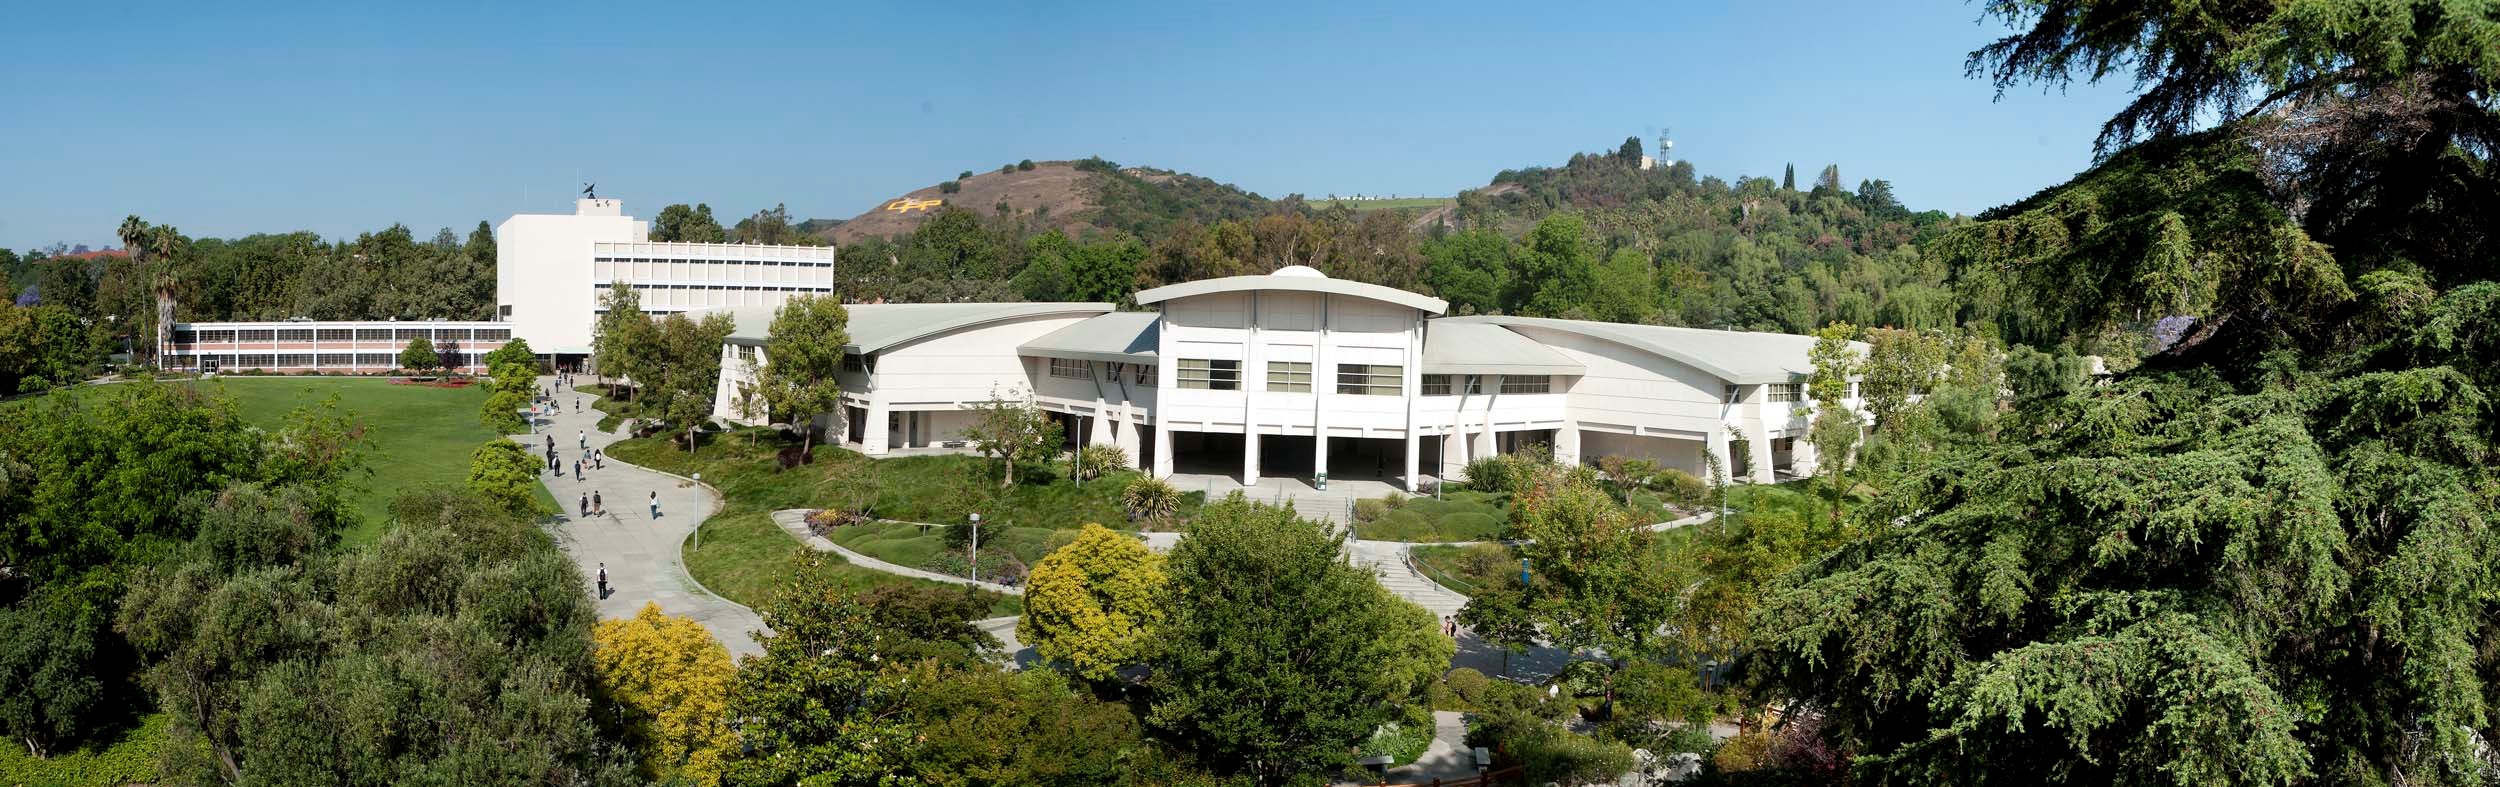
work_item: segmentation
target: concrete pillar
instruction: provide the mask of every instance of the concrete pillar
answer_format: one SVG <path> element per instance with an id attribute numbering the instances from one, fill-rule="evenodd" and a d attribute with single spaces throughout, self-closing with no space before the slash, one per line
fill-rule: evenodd
<path id="1" fill-rule="evenodd" d="M 1792 451 L 1789 471 L 1796 476 L 1810 476 L 1817 472 L 1819 465 L 1819 456 L 1815 447 L 1810 441 L 1801 436 L 1792 440 Z"/>
<path id="2" fill-rule="evenodd" d="M 1464 430 L 1455 428 L 1444 434 L 1440 442 L 1439 463 L 1434 472 L 1445 484 L 1463 472 L 1467 459 L 1466 448 L 1469 438 Z"/>
<path id="3" fill-rule="evenodd" d="M 1159 420 L 1154 428 L 1155 442 L 1151 474 L 1154 478 L 1167 478 L 1173 474 L 1173 465 L 1172 456 L 1174 451 L 1172 433 L 1164 423 Z"/>
<path id="4" fill-rule="evenodd" d="M 1473 444 L 1469 453 L 1469 459 L 1481 459 L 1495 455 L 1497 450 L 1497 441 L 1495 433 L 1488 424 L 1485 428 L 1476 432 L 1470 436 Z"/>
<path id="5" fill-rule="evenodd" d="M 1751 455 L 1749 480 L 1754 483 L 1772 483 L 1775 479 L 1771 444 L 1766 424 L 1757 419 L 1746 424 L 1745 433 Z"/>
<path id="6" fill-rule="evenodd" d="M 1567 420 L 1556 431 L 1553 449 L 1555 460 L 1565 466 L 1575 466 L 1581 463 L 1581 437 L 1575 421 Z"/>
<path id="7" fill-rule="evenodd" d="M 1718 468 L 1715 479 L 1707 461 L 1697 474 L 1707 483 L 1725 484 L 1732 481 L 1733 470 L 1730 435 L 1725 429 L 1714 430 L 1708 435 L 1705 450 L 1710 457 L 1715 457 Z"/>
<path id="8" fill-rule="evenodd" d="M 1406 432 L 1404 439 L 1404 463 L 1403 470 L 1406 481 L 1406 488 L 1409 493 L 1417 493 L 1421 491 L 1419 472 L 1419 448 L 1420 438 L 1411 427 L 1412 421 L 1410 417 L 1410 427 Z"/>
<path id="9" fill-rule="evenodd" d="M 1130 453 L 1132 468 L 1142 471 L 1148 470 L 1150 459 L 1145 454 L 1140 439 L 1138 426 L 1134 419 L 1134 406 L 1124 402 L 1122 417 L 1117 421 L 1118 443 Z"/>
<path id="10" fill-rule="evenodd" d="M 1315 429 L 1313 467 L 1314 479 L 1320 474 L 1328 473 L 1328 451 L 1329 439 L 1324 428 Z"/>
<path id="11" fill-rule="evenodd" d="M 1258 483 L 1258 425 L 1243 425 L 1243 487 L 1255 487 Z"/>
<path id="12" fill-rule="evenodd" d="M 863 428 L 865 434 L 861 435 L 862 453 L 871 456 L 881 456 L 889 453 L 889 409 L 884 403 L 872 400 L 867 409 L 867 414 Z"/>

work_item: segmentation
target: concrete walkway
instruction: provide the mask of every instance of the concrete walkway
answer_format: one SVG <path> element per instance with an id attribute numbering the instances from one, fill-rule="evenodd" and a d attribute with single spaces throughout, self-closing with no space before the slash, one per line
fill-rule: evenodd
<path id="1" fill-rule="evenodd" d="M 596 424 L 604 415 L 587 405 L 596 397 L 567 388 L 553 396 L 563 411 L 534 418 L 533 433 L 510 436 L 543 459 L 550 435 L 566 473 L 561 477 L 543 473 L 539 476 L 562 510 L 548 529 L 574 559 L 595 594 L 597 568 L 604 563 L 609 576 L 610 592 L 596 603 L 601 619 L 631 618 L 647 603 L 656 602 L 668 614 L 692 618 L 706 626 L 734 657 L 762 654 L 754 634 L 766 628 L 753 610 L 720 597 L 698 584 L 684 568 L 682 546 L 697 525 L 721 508 L 715 492 L 682 478 L 607 458 L 605 470 L 584 469 L 581 481 L 574 480 L 571 463 L 586 454 L 581 445 L 585 432 L 588 447 L 602 449 L 627 435 L 598 432 Z M 580 516 L 579 498 L 594 491 L 601 495 L 605 515 Z M 649 502 L 656 491 L 660 505 L 659 516 L 653 517 Z M 541 388 L 553 387 L 554 377 L 540 377 Z M 583 403 L 580 413 L 572 409 L 577 399 Z"/>
<path id="2" fill-rule="evenodd" d="M 1024 592 L 1021 587 L 1006 585 L 893 564 L 846 548 L 815 533 L 806 526 L 805 517 L 808 511 L 804 509 L 786 509 L 772 512 L 771 519 L 782 529 L 798 540 L 813 548 L 838 554 L 852 564 L 882 572 L 950 584 L 967 585 L 990 591 L 1009 595 L 1022 596 Z"/>

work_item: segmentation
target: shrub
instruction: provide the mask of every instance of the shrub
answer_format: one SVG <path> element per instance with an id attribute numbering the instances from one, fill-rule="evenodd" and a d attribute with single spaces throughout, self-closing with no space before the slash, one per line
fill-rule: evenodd
<path id="1" fill-rule="evenodd" d="M 960 192 L 961 188 L 960 180 L 951 180 L 942 183 L 938 186 L 941 193 L 952 194 Z"/>
<path id="2" fill-rule="evenodd" d="M 1016 171 L 1016 165 L 1012 164 L 1002 165 L 1000 172 L 1002 174 L 1010 174 Z"/>
<path id="3" fill-rule="evenodd" d="M 1480 698 L 1484 696 L 1490 685 L 1491 680 L 1480 671 L 1470 668 L 1461 667 L 1449 671 L 1445 676 L 1444 681 L 1452 692 L 1463 701 L 1472 705 Z"/>
<path id="4" fill-rule="evenodd" d="M 973 177 L 974 173 L 970 170 L 965 170 L 960 173 L 957 180 L 964 180 Z"/>
<path id="5" fill-rule="evenodd" d="M 1669 503 L 1679 506 L 1691 507 L 1700 505 L 1708 495 L 1708 486 L 1706 482 L 1690 473 L 1675 469 L 1663 469 L 1650 477 L 1649 487 L 1659 492 Z"/>
<path id="6" fill-rule="evenodd" d="M 1354 502 L 1353 509 L 1353 517 L 1357 523 L 1370 523 L 1377 520 L 1390 509 L 1385 501 L 1378 499 L 1359 499 Z"/>
<path id="7" fill-rule="evenodd" d="M 1630 748 L 1623 743 L 1598 739 L 1551 727 L 1546 727 L 1511 741 L 1511 752 L 1526 769 L 1527 783 L 1593 784 L 1612 779 L 1631 769 L 1634 761 Z"/>
<path id="8" fill-rule="evenodd" d="M 1030 171 L 1036 167 L 1035 163 L 1030 159 L 1024 159 L 1016 164 L 1015 168 L 1020 171 Z"/>
<path id="9" fill-rule="evenodd" d="M 867 524 L 870 520 L 864 513 L 839 509 L 820 509 L 807 514 L 806 522 L 810 529 L 820 535 L 830 536 L 830 532 L 841 528 Z"/>
<path id="10" fill-rule="evenodd" d="M 1180 497 L 1178 491 L 1168 483 L 1160 479 L 1141 476 L 1131 482 L 1122 493 L 1122 503 L 1132 520 L 1167 521 L 1177 513 Z"/>
<path id="11" fill-rule="evenodd" d="M 1126 451 L 1118 446 L 1096 444 L 1083 446 L 1077 453 L 1078 472 L 1081 478 L 1090 480 L 1130 467 L 1130 458 Z"/>
<path id="12" fill-rule="evenodd" d="M 1398 492 L 1393 492 L 1380 500 L 1387 509 L 1396 509 L 1401 508 L 1409 502 L 1410 498 L 1405 494 Z"/>
<path id="13" fill-rule="evenodd" d="M 1468 476 L 1468 489 L 1480 492 L 1510 492 L 1510 487 L 1520 474 L 1520 461 L 1505 454 L 1497 457 L 1488 457 L 1470 462 L 1463 472 Z"/>

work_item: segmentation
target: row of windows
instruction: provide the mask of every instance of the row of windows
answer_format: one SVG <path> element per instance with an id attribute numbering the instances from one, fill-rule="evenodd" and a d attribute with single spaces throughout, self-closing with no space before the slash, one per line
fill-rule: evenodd
<path id="1" fill-rule="evenodd" d="M 418 327 L 414 328 L 367 328 L 355 329 L 333 328 L 231 329 L 186 329 L 173 331 L 173 341 L 177 343 L 288 342 L 408 341 L 420 338 L 439 343 L 466 340 L 502 342 L 510 339 L 510 329 L 459 329 Z"/>
<path id="2" fill-rule="evenodd" d="M 1351 395 L 1400 395 L 1403 390 L 1403 366 L 1368 364 L 1337 364 L 1335 393 Z M 1214 390 L 1240 390 L 1240 362 L 1236 360 L 1180 359 L 1177 369 L 1180 386 L 1185 389 Z M 1275 361 L 1267 364 L 1266 390 L 1273 392 L 1311 392 L 1314 384 L 1312 363 Z"/>
<path id="3" fill-rule="evenodd" d="M 1055 378 L 1088 380 L 1092 378 L 1090 363 L 1078 360 L 1059 358 L 1050 358 L 1049 374 Z"/>
<path id="4" fill-rule="evenodd" d="M 327 368 L 394 368 L 399 365 L 397 353 L 324 353 L 314 354 L 280 353 L 276 354 L 214 354 L 169 356 L 169 360 L 176 368 L 195 369 L 211 365 L 221 369 L 304 369 Z M 484 355 L 471 353 L 447 353 L 439 355 L 443 366 L 456 368 L 480 365 Z"/>
<path id="5" fill-rule="evenodd" d="M 835 264 L 831 261 L 775 260 L 724 260 L 669 258 L 638 258 L 598 256 L 593 258 L 596 262 L 617 263 L 647 263 L 708 264 L 807 267 L 831 267 Z"/>
<path id="6" fill-rule="evenodd" d="M 1144 387 L 1154 387 L 1156 367 L 1146 364 L 1106 363 L 1106 372 L 1112 381 L 1126 380 L 1132 384 Z M 1094 380 L 1092 362 L 1052 357 L 1049 361 L 1049 373 L 1052 377 L 1065 379 Z"/>

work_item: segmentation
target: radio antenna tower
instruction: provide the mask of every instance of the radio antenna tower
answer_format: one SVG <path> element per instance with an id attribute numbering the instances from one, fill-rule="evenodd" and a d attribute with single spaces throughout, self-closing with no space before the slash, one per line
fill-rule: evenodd
<path id="1" fill-rule="evenodd" d="M 1673 143 L 1670 137 L 1670 130 L 1662 125 L 1658 138 L 1656 159 L 1658 167 L 1663 169 L 1671 166 L 1673 162 Z"/>

